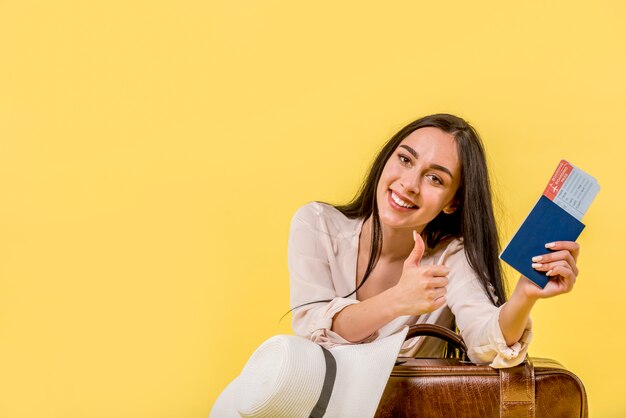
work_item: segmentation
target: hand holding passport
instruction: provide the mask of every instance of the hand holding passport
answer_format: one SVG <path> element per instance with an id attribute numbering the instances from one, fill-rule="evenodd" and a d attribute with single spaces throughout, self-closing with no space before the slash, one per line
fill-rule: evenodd
<path id="1" fill-rule="evenodd" d="M 562 159 L 542 195 L 511 240 L 502 252 L 499 257 L 543 289 L 550 279 L 544 274 L 532 268 L 532 257 L 546 253 L 545 244 L 556 241 L 576 241 L 585 226 L 581 221 L 584 214 L 597 194 L 600 188 L 596 179 L 566 161 Z"/>

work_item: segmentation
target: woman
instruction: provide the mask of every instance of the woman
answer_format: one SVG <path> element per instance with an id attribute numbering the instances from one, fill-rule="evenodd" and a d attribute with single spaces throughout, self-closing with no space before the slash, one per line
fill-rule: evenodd
<path id="1" fill-rule="evenodd" d="M 510 367 L 523 362 L 531 335 L 530 311 L 537 300 L 568 292 L 573 288 L 578 272 L 576 264 L 579 245 L 568 241 L 546 243 L 546 254 L 539 254 L 528 262 L 552 279 L 543 290 L 522 275 L 507 302 L 498 256 L 499 245 L 483 146 L 477 133 L 467 122 L 453 115 L 437 114 L 416 120 L 403 128 L 386 143 L 376 158 L 360 191 L 351 203 L 344 206 L 333 206 L 317 201 L 299 208 L 292 221 L 289 243 L 289 261 L 294 332 L 324 346 L 367 342 L 393 334 L 408 324 L 434 323 L 449 327 L 455 322 L 468 347 L 468 355 L 473 362 L 499 367 Z M 405 343 L 399 355 L 406 356 L 438 356 L 442 343 L 432 339 L 416 338 Z"/>

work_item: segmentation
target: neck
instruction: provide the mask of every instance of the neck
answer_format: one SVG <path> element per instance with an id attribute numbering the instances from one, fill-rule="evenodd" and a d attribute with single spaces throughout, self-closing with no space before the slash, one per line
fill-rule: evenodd
<path id="1" fill-rule="evenodd" d="M 413 238 L 413 229 L 405 229 L 391 228 L 381 223 L 382 237 L 382 246 L 379 260 L 386 263 L 390 263 L 404 261 L 413 249 L 415 245 Z M 361 233 L 360 240 L 361 245 L 369 252 L 371 244 L 372 215 L 364 223 Z"/>

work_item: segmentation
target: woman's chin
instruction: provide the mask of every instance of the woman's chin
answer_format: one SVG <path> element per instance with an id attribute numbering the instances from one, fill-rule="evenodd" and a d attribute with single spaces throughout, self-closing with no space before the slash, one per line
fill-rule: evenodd
<path id="1" fill-rule="evenodd" d="M 419 222 L 412 221 L 405 216 L 400 216 L 392 214 L 384 213 L 380 213 L 379 217 L 381 224 L 388 228 L 412 230 L 417 229 L 419 233 L 423 229 L 423 225 L 420 225 Z"/>

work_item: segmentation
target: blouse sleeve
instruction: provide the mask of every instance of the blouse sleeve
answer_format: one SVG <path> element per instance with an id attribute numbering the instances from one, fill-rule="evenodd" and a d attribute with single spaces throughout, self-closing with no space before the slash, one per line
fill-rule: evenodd
<path id="1" fill-rule="evenodd" d="M 468 355 L 471 361 L 477 364 L 488 364 L 495 368 L 503 368 L 512 367 L 522 362 L 526 356 L 532 335 L 530 318 L 521 339 L 511 346 L 507 345 L 499 324 L 499 315 L 503 305 L 499 307 L 494 306 L 482 287 L 476 274 L 470 266 L 462 249 L 449 257 L 445 264 L 450 268 L 449 282 L 447 293 L 448 305 L 455 316 L 457 325 L 468 348 Z"/>
<path id="2" fill-rule="evenodd" d="M 359 303 L 356 299 L 344 298 L 337 294 L 336 285 L 332 272 L 331 257 L 335 257 L 332 239 L 325 224 L 320 217 L 320 213 L 312 203 L 299 209 L 292 219 L 288 247 L 288 263 L 290 275 L 290 293 L 292 313 L 292 326 L 295 333 L 311 340 L 328 348 L 338 344 L 350 344 L 350 342 L 331 330 L 333 318 L 336 314 L 348 305 Z M 375 334 L 359 342 L 369 341 L 375 339 Z M 325 301 L 302 306 L 301 305 L 318 301 Z"/>

